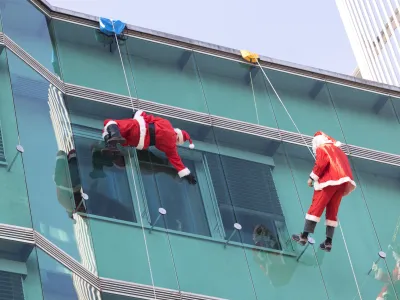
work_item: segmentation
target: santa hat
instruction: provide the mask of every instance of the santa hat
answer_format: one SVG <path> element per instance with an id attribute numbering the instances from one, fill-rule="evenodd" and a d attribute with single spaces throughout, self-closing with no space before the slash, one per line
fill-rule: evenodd
<path id="1" fill-rule="evenodd" d="M 314 152 L 315 152 L 318 147 L 323 144 L 333 144 L 338 147 L 339 147 L 343 144 L 339 141 L 337 141 L 333 138 L 321 131 L 317 131 L 314 135 L 314 137 L 312 141 L 312 145 Z"/>
<path id="2" fill-rule="evenodd" d="M 190 149 L 193 149 L 195 147 L 191 139 L 189 134 L 186 131 L 176 128 L 174 129 L 177 135 L 177 144 L 180 145 L 184 144 L 184 142 L 189 141 L 190 145 L 189 146 Z"/>

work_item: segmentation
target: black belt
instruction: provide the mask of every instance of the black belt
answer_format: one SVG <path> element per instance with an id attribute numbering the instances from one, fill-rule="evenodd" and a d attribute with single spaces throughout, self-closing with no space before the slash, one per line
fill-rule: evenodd
<path id="1" fill-rule="evenodd" d="M 156 141 L 155 132 L 155 128 L 154 123 L 149 123 L 148 125 L 150 137 L 150 145 L 148 146 L 155 146 Z"/>

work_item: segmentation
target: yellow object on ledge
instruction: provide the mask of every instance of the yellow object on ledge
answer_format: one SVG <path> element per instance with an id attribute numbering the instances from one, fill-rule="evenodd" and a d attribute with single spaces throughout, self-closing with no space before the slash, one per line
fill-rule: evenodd
<path id="1" fill-rule="evenodd" d="M 241 54 L 243 58 L 244 59 L 249 62 L 254 63 L 258 62 L 259 55 L 255 53 L 245 50 L 240 50 Z"/>

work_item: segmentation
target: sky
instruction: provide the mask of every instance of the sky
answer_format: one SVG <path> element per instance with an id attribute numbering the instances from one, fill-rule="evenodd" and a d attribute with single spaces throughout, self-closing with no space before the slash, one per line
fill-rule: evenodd
<path id="1" fill-rule="evenodd" d="M 190 1 L 186 0 L 170 0 L 164 1 L 144 0 L 47 0 L 52 5 L 92 15 L 109 18 L 118 19 L 129 24 L 190 38 L 236 49 L 245 49 L 269 57 L 345 74 L 352 75 L 356 67 L 356 62 L 336 5 L 335 0 L 288 0 L 284 1 L 272 0 L 253 0 L 249 1 L 229 0 L 222 1 L 208 0 Z"/>

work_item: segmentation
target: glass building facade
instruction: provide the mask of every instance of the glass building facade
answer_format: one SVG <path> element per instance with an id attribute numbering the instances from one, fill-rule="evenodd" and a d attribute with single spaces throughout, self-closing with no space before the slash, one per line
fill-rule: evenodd
<path id="1" fill-rule="evenodd" d="M 272 88 L 260 70 L 242 60 L 238 52 L 170 36 L 131 29 L 118 42 L 99 33 L 96 21 L 90 17 L 68 14 L 37 1 L 19 0 L 0 0 L 1 23 L 0 46 L 0 116 L 1 132 L 0 157 L 0 298 L 37 300 L 220 299 L 245 300 L 278 299 L 400 299 L 400 141 L 400 90 L 394 87 L 378 85 L 344 76 L 262 60 L 263 68 L 302 133 L 298 133 Z M 317 243 L 303 250 L 291 241 L 290 235 L 301 230 L 313 191 L 306 184 L 314 159 L 305 144 L 310 145 L 312 135 L 320 129 L 342 142 L 352 166 L 357 189 L 343 200 L 339 215 L 340 225 L 337 229 L 331 254 L 321 251 L 317 246 L 325 237 L 324 221 L 320 223 L 314 236 Z M 103 119 L 131 118 L 133 107 L 166 118 L 177 128 L 186 129 L 190 134 L 197 148 L 178 147 L 184 162 L 196 176 L 199 184 L 190 186 L 179 178 L 162 153 L 151 148 L 147 151 L 126 150 L 118 166 L 99 155 Z M 94 177 L 94 170 L 106 173 L 102 178 Z M 159 208 L 164 208 L 167 213 L 159 216 Z M 387 257 L 379 259 L 379 251 L 384 252 Z M 241 224 L 241 230 L 235 230 L 234 223 Z"/>

